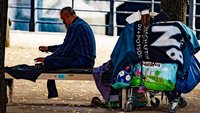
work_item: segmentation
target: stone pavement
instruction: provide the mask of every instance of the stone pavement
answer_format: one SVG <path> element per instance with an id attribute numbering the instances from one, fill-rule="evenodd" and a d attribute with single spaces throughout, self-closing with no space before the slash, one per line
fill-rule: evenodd
<path id="1" fill-rule="evenodd" d="M 66 81 L 58 80 L 57 82 L 57 86 L 59 94 L 59 98 L 57 99 L 47 99 L 46 82 L 45 80 L 38 80 L 36 83 L 28 82 L 24 80 L 18 80 L 16 81 L 15 82 L 15 99 L 13 103 L 8 103 L 7 109 L 7 113 L 67 113 L 114 113 L 123 113 L 123 110 L 119 109 L 113 109 L 95 108 L 91 107 L 90 102 L 92 98 L 92 97 L 97 96 L 101 98 L 100 94 L 99 93 L 96 89 L 95 85 L 93 81 Z M 188 103 L 188 106 L 184 108 L 179 108 L 177 109 L 177 113 L 198 113 L 200 104 L 200 89 L 199 91 L 200 84 L 197 88 L 187 95 L 183 95 L 185 96 Z M 145 107 L 147 108 L 139 109 L 138 109 L 132 112 L 136 113 L 163 113 L 163 112 L 167 113 L 167 105 L 165 101 L 157 108 Z"/>

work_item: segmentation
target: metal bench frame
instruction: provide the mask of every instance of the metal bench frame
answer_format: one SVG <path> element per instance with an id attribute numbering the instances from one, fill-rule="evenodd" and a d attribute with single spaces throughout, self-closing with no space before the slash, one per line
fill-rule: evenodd
<path id="1" fill-rule="evenodd" d="M 47 72 L 41 73 L 37 80 L 90 80 L 88 81 L 94 80 L 92 74 L 92 70 L 94 69 L 90 68 L 87 68 L 89 69 L 70 69 L 58 70 Z M 9 97 L 10 103 L 14 102 L 14 90 L 13 92 L 14 80 L 12 84 L 10 88 L 9 86 Z M 122 89 L 122 98 L 121 102 L 122 106 L 122 109 L 124 109 L 124 104 L 125 106 L 127 96 L 126 93 L 126 89 Z M 5 73 L 5 78 L 8 79 L 13 79 L 17 80 L 7 73 Z"/>
<path id="2" fill-rule="evenodd" d="M 90 68 L 85 68 L 87 69 L 68 69 L 58 70 L 52 71 L 41 73 L 37 80 L 89 80 L 89 81 L 93 80 L 92 71 L 94 69 Z M 14 80 L 10 87 L 9 88 L 9 97 L 10 103 L 14 102 Z M 7 73 L 5 73 L 5 78 L 8 79 L 13 79 L 17 80 Z"/>

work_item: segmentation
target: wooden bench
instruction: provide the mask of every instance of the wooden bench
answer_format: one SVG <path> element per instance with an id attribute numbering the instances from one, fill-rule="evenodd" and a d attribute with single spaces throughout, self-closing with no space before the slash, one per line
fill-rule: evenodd
<path id="1" fill-rule="evenodd" d="M 88 68 L 80 69 L 73 68 L 71 69 L 65 69 L 52 71 L 41 73 L 37 80 L 41 79 L 44 80 L 93 80 L 92 71 L 93 69 L 92 68 Z M 13 88 L 14 84 L 13 81 L 9 86 L 9 97 L 11 104 L 14 100 L 14 95 Z M 7 73 L 5 73 L 5 78 L 8 79 L 12 80 L 16 78 L 14 78 L 10 75 Z"/>
<path id="2" fill-rule="evenodd" d="M 67 69 L 57 70 L 41 73 L 37 80 L 39 79 L 40 80 L 93 80 L 93 76 L 92 73 L 93 69 L 91 68 L 87 68 L 83 69 Z M 124 109 L 124 106 L 126 102 L 127 98 L 127 96 L 126 89 L 122 89 L 122 96 L 121 94 L 122 98 L 121 102 L 122 106 L 122 109 Z M 9 88 L 9 93 L 10 103 L 14 102 L 14 95 L 13 88 L 14 84 L 13 82 Z M 5 78 L 8 79 L 13 79 L 11 80 L 15 79 L 10 75 L 7 73 L 5 73 Z"/>

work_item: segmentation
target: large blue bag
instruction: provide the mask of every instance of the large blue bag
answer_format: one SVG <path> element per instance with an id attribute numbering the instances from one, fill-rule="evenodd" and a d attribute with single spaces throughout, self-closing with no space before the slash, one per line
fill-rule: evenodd
<path id="1" fill-rule="evenodd" d="M 200 64 L 198 60 L 197 60 L 195 56 L 192 56 L 191 59 L 190 68 L 189 66 L 188 70 L 185 75 L 182 73 L 178 73 L 176 84 L 176 91 L 182 93 L 188 93 L 194 89 L 200 81 Z"/>

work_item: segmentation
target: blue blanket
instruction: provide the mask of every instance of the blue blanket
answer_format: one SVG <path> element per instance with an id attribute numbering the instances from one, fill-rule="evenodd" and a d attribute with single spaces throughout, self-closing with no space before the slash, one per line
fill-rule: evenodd
<path id="1" fill-rule="evenodd" d="M 5 67 L 5 72 L 6 72 L 16 79 L 22 79 L 29 80 L 35 82 L 39 75 L 43 72 L 44 72 L 46 71 L 42 68 L 36 68 L 35 66 L 31 66 L 24 64 L 20 65 L 18 65 L 11 67 Z"/>

